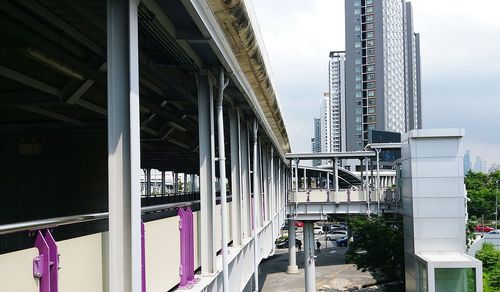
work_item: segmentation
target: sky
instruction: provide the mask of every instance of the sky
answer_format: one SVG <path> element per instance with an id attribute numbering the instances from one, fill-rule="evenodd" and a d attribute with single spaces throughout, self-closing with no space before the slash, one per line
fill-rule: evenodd
<path id="1" fill-rule="evenodd" d="M 421 52 L 423 128 L 465 128 L 464 149 L 471 150 L 472 162 L 478 155 L 492 163 L 500 164 L 500 16 L 500 0 L 482 0 L 477 2 L 450 0 L 413 0 L 414 30 L 420 34 Z M 313 117 L 319 117 L 321 95 L 328 90 L 328 55 L 330 51 L 345 49 L 344 0 L 251 0 L 267 53 L 292 147 L 292 152 L 310 152 L 313 132 Z"/>

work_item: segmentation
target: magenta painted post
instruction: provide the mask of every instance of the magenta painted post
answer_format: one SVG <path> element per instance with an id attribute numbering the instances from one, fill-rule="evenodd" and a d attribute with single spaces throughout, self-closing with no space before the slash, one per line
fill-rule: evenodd
<path id="1" fill-rule="evenodd" d="M 145 227 L 144 222 L 141 221 L 141 266 L 142 286 L 142 292 L 146 292 L 146 272 L 145 253 Z"/>
<path id="2" fill-rule="evenodd" d="M 189 256 L 187 246 L 188 246 L 186 233 L 187 229 L 187 223 L 186 225 L 187 218 L 185 210 L 182 207 L 178 209 L 179 222 L 180 238 L 180 248 L 181 252 L 180 257 L 180 268 L 179 266 L 180 281 L 179 288 L 184 288 L 189 285 L 188 276 L 189 275 L 188 258 Z"/>
<path id="3" fill-rule="evenodd" d="M 39 292 L 50 292 L 50 265 L 49 246 L 46 241 L 40 229 L 37 233 L 34 246 L 39 250 L 39 256 L 35 257 L 33 261 L 33 276 L 39 279 L 39 288 L 40 286 Z"/>
<path id="4" fill-rule="evenodd" d="M 56 243 L 50 231 L 48 230 L 47 229 L 44 238 L 49 248 L 49 256 L 50 276 L 49 274 L 50 280 L 50 292 L 58 292 L 58 277 L 59 261 L 58 248 Z"/>
<path id="5" fill-rule="evenodd" d="M 193 215 L 192 211 L 190 207 L 186 207 L 186 214 L 188 226 L 186 233 L 187 233 L 188 241 L 187 239 L 188 245 L 188 277 L 188 281 L 193 285 L 195 281 L 194 276 L 194 269 L 195 271 L 194 264 L 194 222 Z"/>

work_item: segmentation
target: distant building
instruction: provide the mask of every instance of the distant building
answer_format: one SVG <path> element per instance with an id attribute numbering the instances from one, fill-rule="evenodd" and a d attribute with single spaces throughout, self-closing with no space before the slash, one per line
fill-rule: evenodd
<path id="1" fill-rule="evenodd" d="M 368 133 L 372 130 L 378 130 L 396 132 L 404 132 L 416 128 L 421 128 L 421 105 L 419 35 L 413 32 L 412 10 L 411 3 L 401 0 L 345 0 L 346 55 L 345 62 L 345 106 L 346 146 L 347 150 L 362 150 L 368 140 Z"/>
<path id="2" fill-rule="evenodd" d="M 473 171 L 475 172 L 488 173 L 488 163 L 486 160 L 482 159 L 478 156 L 476 157 L 476 161 L 474 165 Z"/>
<path id="3" fill-rule="evenodd" d="M 464 168 L 464 175 L 466 175 L 471 169 L 470 151 L 471 150 L 466 150 L 464 156 L 463 160 Z"/>
<path id="4" fill-rule="evenodd" d="M 314 138 L 311 138 L 311 150 L 313 153 L 317 153 L 321 152 L 321 137 L 320 139 L 321 133 L 321 120 L 317 118 L 314 118 Z M 321 164 L 321 160 L 313 160 L 312 164 L 314 165 L 312 166 L 317 166 Z"/>
<path id="5" fill-rule="evenodd" d="M 321 111 L 320 115 L 321 125 L 321 152 L 338 152 L 345 151 L 345 80 L 345 51 L 332 51 L 329 55 L 329 64 L 328 68 L 329 72 L 329 78 L 328 93 L 325 93 L 321 102 Z"/>

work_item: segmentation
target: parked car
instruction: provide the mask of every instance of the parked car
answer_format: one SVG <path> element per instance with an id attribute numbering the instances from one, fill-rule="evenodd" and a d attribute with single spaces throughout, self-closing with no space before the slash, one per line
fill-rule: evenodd
<path id="1" fill-rule="evenodd" d="M 475 229 L 476 233 L 477 232 L 487 233 L 496 229 L 493 228 L 488 226 L 482 225 L 477 225 Z"/>
<path id="2" fill-rule="evenodd" d="M 304 223 L 300 221 L 294 221 L 295 223 L 295 227 L 303 227 L 304 225 Z"/>
<path id="3" fill-rule="evenodd" d="M 346 235 L 345 237 L 337 239 L 336 242 L 337 246 L 340 247 L 347 247 L 348 239 L 348 238 Z"/>
<path id="4" fill-rule="evenodd" d="M 289 246 L 289 242 L 288 237 L 280 237 L 282 238 L 278 238 L 275 242 L 276 248 L 288 248 Z M 296 244 L 297 246 L 300 241 L 299 239 L 298 239 L 295 240 Z"/>
<path id="5" fill-rule="evenodd" d="M 314 230 L 313 231 L 315 235 L 320 235 L 324 234 L 323 230 L 321 226 L 314 226 Z"/>
<path id="6" fill-rule="evenodd" d="M 500 234 L 500 229 L 495 229 L 497 230 L 493 230 L 489 232 L 487 233 L 489 234 Z"/>
<path id="7" fill-rule="evenodd" d="M 347 231 L 341 230 L 335 230 L 328 232 L 326 235 L 326 239 L 331 241 L 335 241 L 342 238 L 347 237 Z"/>

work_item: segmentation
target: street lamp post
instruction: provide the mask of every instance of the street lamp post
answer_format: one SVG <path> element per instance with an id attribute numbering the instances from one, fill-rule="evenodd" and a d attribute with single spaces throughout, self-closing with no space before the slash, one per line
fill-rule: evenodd
<path id="1" fill-rule="evenodd" d="M 495 201 L 495 229 L 498 229 L 498 200 L 499 182 L 500 180 L 496 180 L 496 184 Z"/>

